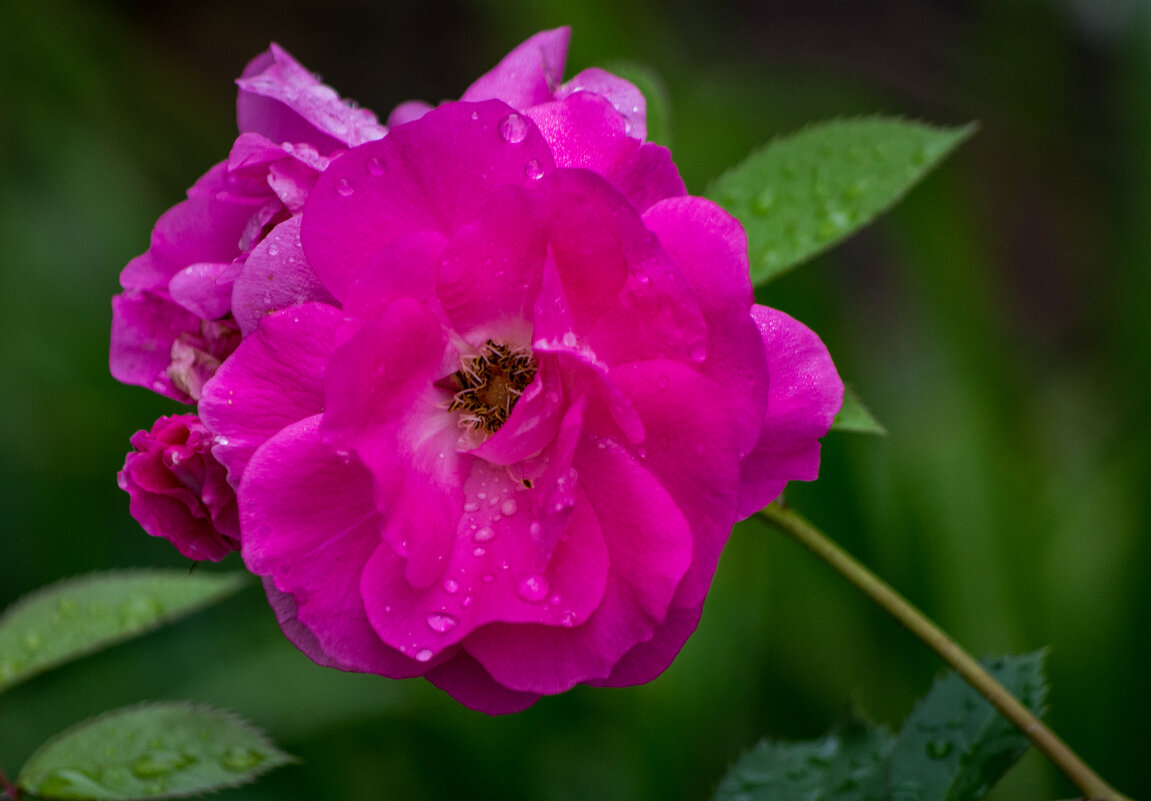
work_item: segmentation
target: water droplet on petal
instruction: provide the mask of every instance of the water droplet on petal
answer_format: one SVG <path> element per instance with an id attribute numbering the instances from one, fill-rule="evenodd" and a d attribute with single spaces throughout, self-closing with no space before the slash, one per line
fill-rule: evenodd
<path id="1" fill-rule="evenodd" d="M 349 197 L 354 194 L 355 189 L 351 182 L 346 177 L 342 177 L 336 183 L 336 190 L 338 194 L 344 197 Z"/>
<path id="2" fill-rule="evenodd" d="M 438 633 L 445 633 L 454 628 L 458 621 L 453 616 L 442 613 L 430 613 L 426 618 L 426 622 L 431 629 Z"/>
<path id="3" fill-rule="evenodd" d="M 542 178 L 545 173 L 544 169 L 538 159 L 530 159 L 525 166 L 525 174 L 529 179 L 538 180 Z"/>
<path id="4" fill-rule="evenodd" d="M 469 501 L 464 504 L 463 510 L 466 512 L 474 512 L 479 509 L 479 504 L 473 501 Z"/>
<path id="5" fill-rule="evenodd" d="M 466 609 L 471 606 L 474 601 L 473 596 L 469 595 L 464 597 L 461 603 L 461 607 Z"/>
<path id="6" fill-rule="evenodd" d="M 477 530 L 473 535 L 474 540 L 477 542 L 485 542 L 489 541 L 495 537 L 495 531 L 490 527 L 486 526 Z"/>
<path id="7" fill-rule="evenodd" d="M 501 136 L 506 142 L 514 144 L 523 141 L 527 134 L 528 130 L 528 123 L 523 117 L 516 113 L 512 113 L 505 117 L 499 124 L 499 132 Z"/>
<path id="8" fill-rule="evenodd" d="M 705 360 L 707 352 L 705 342 L 698 342 L 690 345 L 688 354 L 690 359 L 697 364 L 701 363 Z"/>
<path id="9" fill-rule="evenodd" d="M 473 551 L 473 556 L 477 557 L 481 557 L 485 555 L 486 551 L 483 547 L 476 547 Z"/>
<path id="10" fill-rule="evenodd" d="M 562 596 L 557 593 L 550 596 L 549 603 L 554 606 L 559 606 L 562 602 Z"/>
<path id="11" fill-rule="evenodd" d="M 444 581 L 442 586 L 445 592 L 449 594 L 454 594 L 458 592 L 460 588 L 459 582 L 450 578 Z"/>
<path id="12" fill-rule="evenodd" d="M 275 257 L 279 255 L 279 247 L 274 244 L 270 244 L 267 249 L 267 252 L 269 256 Z"/>
<path id="13" fill-rule="evenodd" d="M 378 177 L 384 174 L 384 167 L 378 157 L 373 156 L 367 160 L 367 171 L 373 176 Z"/>
<path id="14" fill-rule="evenodd" d="M 546 598 L 549 590 L 549 584 L 548 580 L 545 576 L 538 574 L 533 574 L 526 577 L 519 582 L 517 586 L 517 594 L 524 600 L 530 602 L 537 602 Z"/>
<path id="15" fill-rule="evenodd" d="M 430 660 L 434 654 L 431 650 L 426 648 L 418 651 L 415 655 L 415 659 L 420 662 L 426 662 Z"/>
<path id="16" fill-rule="evenodd" d="M 501 505 L 501 510 L 504 516 L 513 516 L 517 510 L 517 502 L 513 499 L 506 499 Z"/>

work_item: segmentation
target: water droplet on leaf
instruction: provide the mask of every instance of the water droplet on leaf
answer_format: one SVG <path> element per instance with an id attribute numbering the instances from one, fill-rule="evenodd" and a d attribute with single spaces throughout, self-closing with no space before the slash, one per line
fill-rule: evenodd
<path id="1" fill-rule="evenodd" d="M 226 769 L 234 771 L 249 770 L 264 760 L 264 756 L 253 749 L 239 746 L 230 746 L 220 758 L 219 763 Z"/>

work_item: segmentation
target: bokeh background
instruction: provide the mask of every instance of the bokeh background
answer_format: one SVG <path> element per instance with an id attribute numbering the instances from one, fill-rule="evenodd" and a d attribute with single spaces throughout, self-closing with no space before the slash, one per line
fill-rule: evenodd
<path id="1" fill-rule="evenodd" d="M 1106 778 L 1132 796 L 1151 797 L 1151 582 L 1151 402 L 1151 12 L 1140 0 L 777 0 L 471 0 L 241 0 L 165 4 L 135 0 L 3 0 L 0 4 L 0 607 L 52 580 L 108 567 L 185 565 L 173 549 L 139 531 L 114 480 L 130 435 L 176 405 L 111 380 L 105 367 L 111 298 L 123 263 L 147 247 L 151 225 L 209 165 L 224 157 L 234 136 L 234 76 L 275 39 L 336 88 L 382 114 L 405 98 L 453 98 L 518 42 L 545 26 L 574 25 L 568 75 L 586 66 L 638 62 L 662 76 L 671 117 L 667 140 L 692 192 L 773 136 L 829 117 L 884 112 L 946 124 L 979 120 L 981 132 L 882 221 L 760 294 L 819 330 L 844 374 L 891 431 L 886 439 L 834 433 L 825 440 L 822 479 L 788 491 L 792 502 L 979 654 L 1049 649 L 1050 721 Z M 671 670 L 649 686 L 617 690 L 579 689 L 500 720 L 466 710 L 422 681 L 397 682 L 316 668 L 282 639 L 257 587 L 177 625 L 32 680 L 0 697 L 0 764 L 11 775 L 47 736 L 105 709 L 149 699 L 188 698 L 233 709 L 257 722 L 301 761 L 227 797 L 236 799 L 529 798 L 705 799 L 736 755 L 759 739 L 818 736 L 851 706 L 896 728 L 940 668 L 934 657 L 800 548 L 752 521 L 735 530 L 697 632 Z M 1070 798 L 1076 791 L 1032 753 L 992 796 L 999 799 Z"/>

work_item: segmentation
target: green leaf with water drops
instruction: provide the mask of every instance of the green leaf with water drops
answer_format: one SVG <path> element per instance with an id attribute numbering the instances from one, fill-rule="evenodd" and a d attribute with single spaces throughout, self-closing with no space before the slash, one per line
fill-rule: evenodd
<path id="1" fill-rule="evenodd" d="M 825 250 L 873 220 L 894 203 L 975 130 L 973 125 L 949 129 L 895 119 L 866 118 L 824 122 L 771 143 L 720 176 L 705 194 L 739 219 L 747 231 L 753 284 L 762 284 Z"/>
<path id="2" fill-rule="evenodd" d="M 129 570 L 97 573 L 62 581 L 40 590 L 16 602 L 0 618 L 0 691 L 49 668 L 85 654 L 148 631 L 225 597 L 244 585 L 247 579 L 243 574 L 190 573 L 178 570 Z"/>
<path id="3" fill-rule="evenodd" d="M 824 801 L 880 801 L 884 798 L 887 757 L 893 743 L 893 737 L 887 730 L 853 718 L 819 740 L 799 742 L 772 742 L 764 740 L 740 758 L 724 777 L 715 794 L 714 801 L 810 801 L 816 797 Z"/>
<path id="4" fill-rule="evenodd" d="M 15 781 L 26 792 L 43 799 L 153 799 L 186 797 L 248 783 L 261 774 L 293 759 L 275 747 L 262 732 L 231 713 L 185 702 L 171 702 L 143 705 L 111 712 L 80 724 L 50 740 L 32 755 Z"/>
<path id="5" fill-rule="evenodd" d="M 948 673 L 937 681 L 928 694 L 915 707 L 899 733 L 890 758 L 889 783 L 891 801 L 974 801 L 984 795 L 1024 753 L 1029 743 L 1026 737 L 955 673 Z M 1044 651 L 1026 655 L 982 660 L 983 667 L 1034 713 L 1041 714 L 1047 690 L 1043 669 Z"/>
<path id="6" fill-rule="evenodd" d="M 860 399 L 854 389 L 846 385 L 842 409 L 837 414 L 832 425 L 833 430 L 886 436 L 888 432 L 884 426 L 878 421 Z"/>

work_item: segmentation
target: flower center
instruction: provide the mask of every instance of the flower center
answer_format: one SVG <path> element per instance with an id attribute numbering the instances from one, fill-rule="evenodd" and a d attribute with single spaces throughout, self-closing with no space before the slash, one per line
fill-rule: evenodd
<path id="1" fill-rule="evenodd" d="M 464 360 L 461 369 L 453 375 L 460 388 L 455 394 L 448 410 L 463 410 L 459 422 L 461 427 L 493 434 L 505 423 L 518 399 L 537 373 L 537 366 L 528 350 L 488 340 L 479 354 Z"/>

